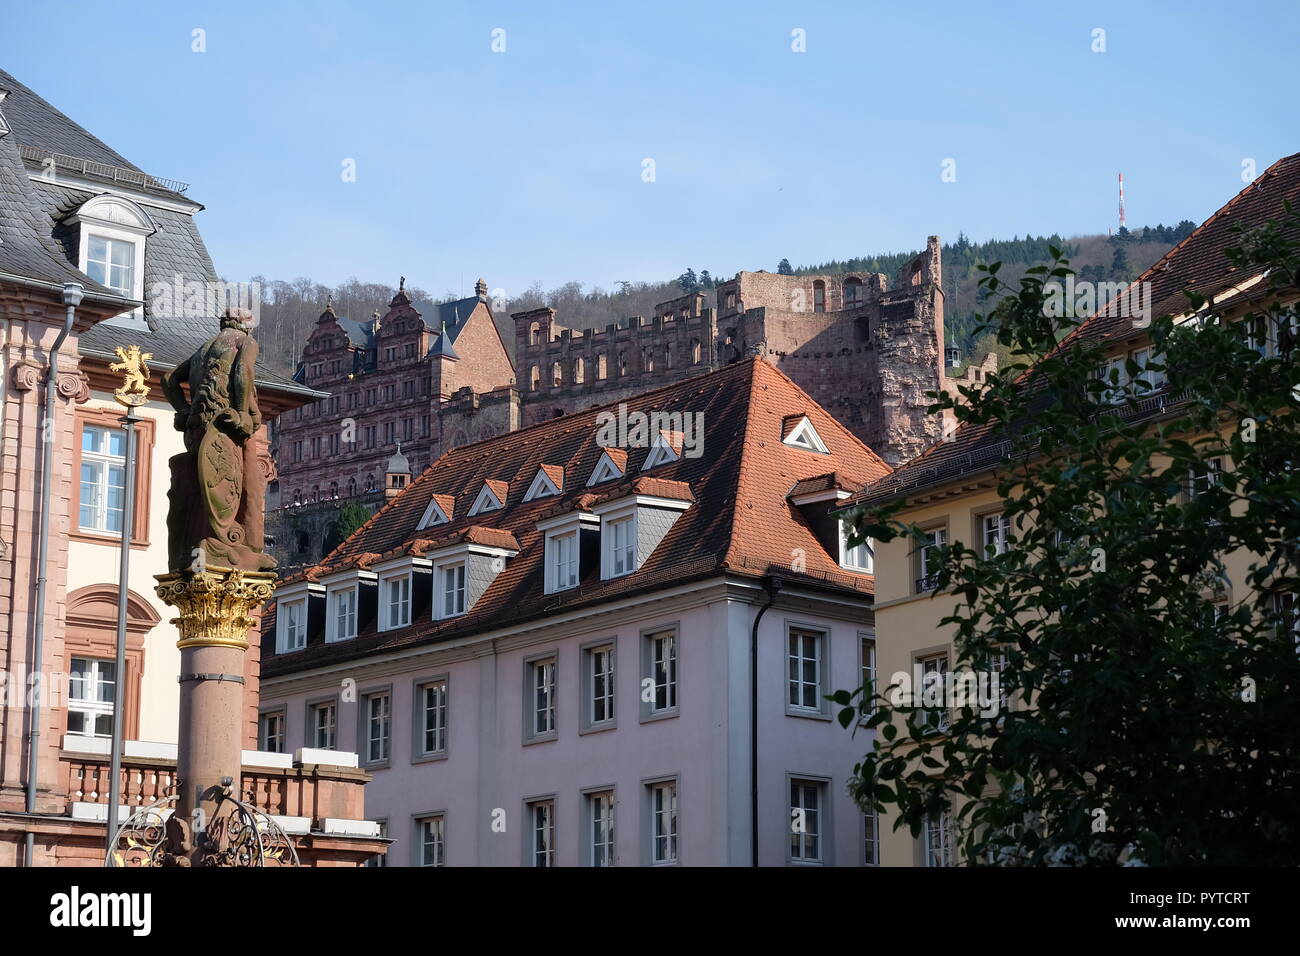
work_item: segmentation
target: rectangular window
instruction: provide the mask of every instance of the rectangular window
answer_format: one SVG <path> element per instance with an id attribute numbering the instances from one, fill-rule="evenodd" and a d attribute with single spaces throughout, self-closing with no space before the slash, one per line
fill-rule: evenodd
<path id="1" fill-rule="evenodd" d="M 281 602 L 278 609 L 280 615 L 281 645 L 278 652 L 284 653 L 302 649 L 306 643 L 307 608 L 305 599 Z"/>
<path id="2" fill-rule="evenodd" d="M 551 557 L 550 570 L 550 588 L 552 592 L 575 587 L 578 583 L 579 549 L 579 538 L 577 530 L 566 533 L 553 535 L 549 539 Z"/>
<path id="3" fill-rule="evenodd" d="M 646 676 L 652 683 L 653 696 L 647 707 L 650 715 L 677 710 L 677 667 L 676 632 L 671 629 L 645 635 L 647 662 Z"/>
<path id="4" fill-rule="evenodd" d="M 330 594 L 331 609 L 329 641 L 337 641 L 350 639 L 356 636 L 357 601 L 357 590 L 354 586 L 335 591 Z"/>
<path id="5" fill-rule="evenodd" d="M 873 552 L 870 541 L 866 539 L 850 547 L 848 543 L 849 529 L 844 521 L 839 521 L 840 543 L 840 566 L 853 570 L 869 573 L 873 571 Z"/>
<path id="6" fill-rule="evenodd" d="M 374 448 L 376 444 L 376 426 L 370 425 L 365 427 L 365 448 Z"/>
<path id="7" fill-rule="evenodd" d="M 366 745 L 365 756 L 368 763 L 381 762 L 389 759 L 391 740 L 391 695 L 387 692 L 382 692 L 365 696 L 366 730 Z"/>
<path id="8" fill-rule="evenodd" d="M 991 513 L 980 517 L 981 540 L 985 555 L 1000 555 L 1006 553 L 1008 539 L 1010 531 L 1010 518 L 1002 513 Z"/>
<path id="9" fill-rule="evenodd" d="M 264 752 L 279 753 L 284 752 L 285 734 L 285 715 L 283 711 L 259 714 L 259 749 Z"/>
<path id="10" fill-rule="evenodd" d="M 634 517 L 629 517 L 613 520 L 608 523 L 611 576 L 615 577 L 632 573 L 635 569 L 635 555 L 636 545 L 634 531 Z"/>
<path id="11" fill-rule="evenodd" d="M 823 652 L 824 633 L 805 628 L 791 627 L 788 637 L 788 706 L 792 710 L 822 712 Z"/>
<path id="12" fill-rule="evenodd" d="M 879 854 L 879 822 L 877 813 L 873 811 L 864 815 L 864 865 L 878 865 L 880 861 Z"/>
<path id="13" fill-rule="evenodd" d="M 1280 591 L 1273 594 L 1273 603 L 1279 636 L 1285 638 L 1290 636 L 1299 651 L 1300 649 L 1300 602 L 1297 602 L 1296 593 Z"/>
<path id="14" fill-rule="evenodd" d="M 1218 458 L 1212 458 L 1189 468 L 1186 486 L 1186 495 L 1188 502 L 1193 501 L 1218 485 L 1221 480 L 1222 460 Z"/>
<path id="15" fill-rule="evenodd" d="M 922 592 L 933 589 L 936 585 L 936 573 L 937 567 L 933 550 L 947 545 L 947 528 L 937 528 L 924 532 L 925 539 L 918 551 L 918 577 L 916 583 L 916 592 Z"/>
<path id="16" fill-rule="evenodd" d="M 113 715 L 115 700 L 115 663 L 107 660 L 74 657 L 71 662 L 69 689 L 67 733 L 95 737 L 111 737 L 113 733 Z"/>
<path id="17" fill-rule="evenodd" d="M 419 850 L 419 865 L 426 867 L 440 867 L 445 865 L 445 815 L 439 814 L 418 819 L 417 823 Z"/>
<path id="18" fill-rule="evenodd" d="M 874 713 L 875 707 L 874 701 L 876 690 L 876 646 L 874 638 L 862 637 L 860 641 L 861 665 L 861 678 L 864 689 L 864 695 L 861 702 L 867 713 Z"/>
<path id="19" fill-rule="evenodd" d="M 81 530 L 122 534 L 125 499 L 125 434 L 122 430 L 85 425 L 82 432 L 82 450 L 80 470 L 80 493 L 79 526 Z"/>
<path id="20" fill-rule="evenodd" d="M 134 298 L 134 281 L 136 248 L 134 243 L 91 234 L 88 238 L 86 273 L 95 281 L 128 297 Z"/>
<path id="21" fill-rule="evenodd" d="M 677 820 L 677 784 L 675 780 L 650 785 L 650 824 L 651 864 L 663 864 L 674 863 L 678 861 Z"/>
<path id="22" fill-rule="evenodd" d="M 410 624 L 411 575 L 403 575 L 399 577 L 386 579 L 384 583 L 384 590 L 386 601 L 386 627 L 390 629 L 403 627 Z"/>
<path id="23" fill-rule="evenodd" d="M 588 859 L 591 866 L 598 867 L 614 866 L 615 856 L 614 805 L 614 795 L 612 790 L 587 794 L 588 840 Z"/>
<path id="24" fill-rule="evenodd" d="M 554 733 L 556 729 L 555 694 L 556 662 L 554 658 L 528 662 L 528 677 L 529 737 L 540 737 Z"/>
<path id="25" fill-rule="evenodd" d="M 822 825 L 823 784 L 813 781 L 790 779 L 790 811 L 788 816 L 791 829 L 791 859 L 797 861 L 823 863 Z"/>
<path id="26" fill-rule="evenodd" d="M 554 802 L 549 800 L 528 803 L 529 830 L 529 854 L 528 865 L 535 867 L 554 867 L 555 861 Z"/>
<path id="27" fill-rule="evenodd" d="M 381 868 L 387 866 L 387 853 L 381 853 L 371 857 L 366 861 L 365 866 Z M 388 838 L 388 826 L 387 821 L 376 821 L 378 826 L 380 838 Z"/>
<path id="28" fill-rule="evenodd" d="M 337 708 L 335 702 L 326 702 L 311 705 L 309 709 L 310 723 L 310 731 L 313 748 L 331 750 L 336 746 L 336 726 Z"/>
<path id="29" fill-rule="evenodd" d="M 945 690 L 946 675 L 949 670 L 949 656 L 945 653 L 920 658 L 922 685 L 919 692 L 923 697 L 936 695 L 943 700 L 948 699 Z M 948 729 L 949 715 L 947 707 L 925 711 L 923 724 L 932 732 L 944 733 Z"/>
<path id="30" fill-rule="evenodd" d="M 418 692 L 418 698 L 420 709 L 420 723 L 421 755 L 426 756 L 445 753 L 447 745 L 448 709 L 446 680 L 438 680 L 421 685 Z"/>
<path id="31" fill-rule="evenodd" d="M 466 609 L 466 567 L 464 563 L 448 566 L 441 569 L 442 581 L 442 617 L 447 618 L 464 614 Z"/>
<path id="32" fill-rule="evenodd" d="M 950 818 L 948 813 L 926 815 L 924 821 L 923 832 L 924 866 L 929 867 L 949 867 L 954 865 L 950 828 Z"/>
<path id="33" fill-rule="evenodd" d="M 586 722 L 589 727 L 613 721 L 615 716 L 614 706 L 615 684 L 615 649 L 613 644 L 607 644 L 586 649 L 583 653 L 585 678 L 587 692 L 586 707 Z"/>

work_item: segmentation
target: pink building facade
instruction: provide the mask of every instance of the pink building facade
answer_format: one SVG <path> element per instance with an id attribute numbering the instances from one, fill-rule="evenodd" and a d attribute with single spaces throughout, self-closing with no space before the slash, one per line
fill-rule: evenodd
<path id="1" fill-rule="evenodd" d="M 696 457 L 671 435 L 650 447 L 609 448 L 596 440 L 602 409 L 580 413 L 448 453 L 317 568 L 283 582 L 263 634 L 262 723 L 284 749 L 327 748 L 356 752 L 367 774 L 366 812 L 392 840 L 387 865 L 861 865 L 875 863 L 876 827 L 847 796 L 846 781 L 871 740 L 840 728 L 826 694 L 859 687 L 874 671 L 870 549 L 847 548 L 828 507 L 889 467 L 770 363 L 754 359 L 631 399 L 623 409 L 702 415 L 706 440 Z M 571 553 L 558 540 L 571 533 L 576 547 Z"/>

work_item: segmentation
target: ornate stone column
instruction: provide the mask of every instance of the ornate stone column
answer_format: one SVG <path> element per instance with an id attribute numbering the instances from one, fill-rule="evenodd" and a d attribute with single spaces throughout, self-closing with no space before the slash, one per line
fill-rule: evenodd
<path id="1" fill-rule="evenodd" d="M 157 576 L 157 595 L 181 613 L 173 620 L 181 634 L 177 646 L 181 650 L 180 713 L 178 748 L 178 804 L 168 826 L 169 853 L 182 865 L 232 865 L 230 831 L 237 823 L 229 818 L 236 805 L 221 799 L 225 792 L 239 793 L 245 697 L 245 653 L 249 647 L 248 632 L 256 623 L 251 613 L 270 599 L 274 590 L 274 573 L 206 566 Z"/>

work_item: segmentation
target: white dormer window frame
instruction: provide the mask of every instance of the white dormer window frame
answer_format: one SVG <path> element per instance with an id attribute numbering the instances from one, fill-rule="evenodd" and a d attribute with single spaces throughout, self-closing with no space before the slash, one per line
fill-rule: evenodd
<path id="1" fill-rule="evenodd" d="M 359 596 L 359 583 L 349 584 L 328 589 L 327 598 L 326 642 L 330 643 L 348 640 L 356 637 Z"/>
<path id="2" fill-rule="evenodd" d="M 559 495 L 562 489 L 556 485 L 544 469 L 539 468 L 523 499 L 526 502 L 538 499 Z"/>
<path id="3" fill-rule="evenodd" d="M 449 523 L 450 518 L 443 510 L 435 497 L 430 500 L 415 530 L 423 530 L 430 527 Z"/>
<path id="4" fill-rule="evenodd" d="M 409 626 L 413 621 L 413 608 L 417 570 L 427 575 L 432 562 L 427 559 L 407 556 L 371 566 L 378 579 L 377 608 L 378 630 L 383 631 L 394 630 Z"/>
<path id="5" fill-rule="evenodd" d="M 308 637 L 310 620 L 310 610 L 313 596 L 319 597 L 326 591 L 322 585 L 312 582 L 301 581 L 283 588 L 276 596 L 277 606 L 276 629 L 276 653 L 288 653 L 304 648 Z M 299 615 L 297 628 L 290 628 L 287 608 L 291 605 L 297 607 Z"/>
<path id="6" fill-rule="evenodd" d="M 790 431 L 783 440 L 784 445 L 820 454 L 829 454 L 828 450 L 808 416 L 805 415 Z"/>
<path id="7" fill-rule="evenodd" d="M 656 437 L 641 469 L 644 472 L 668 463 L 679 461 L 681 456 L 661 431 Z"/>
<path id="8" fill-rule="evenodd" d="M 142 207 L 124 197 L 107 194 L 90 198 L 65 222 L 78 227 L 78 269 L 127 298 L 143 301 L 146 240 L 158 230 Z M 130 249 L 130 275 L 125 282 L 116 282 L 111 262 L 117 249 Z M 92 247 L 92 238 L 104 242 L 106 259 L 101 278 L 91 275 L 93 250 L 97 254 L 100 250 Z M 143 318 L 141 310 L 137 309 L 128 314 L 133 318 Z M 172 298 L 181 293 L 177 289 Z"/>
<path id="9" fill-rule="evenodd" d="M 598 460 L 586 484 L 587 487 L 623 478 L 624 472 L 613 460 L 607 451 L 602 451 L 601 456 Z"/>
<path id="10" fill-rule="evenodd" d="M 435 591 L 435 620 L 445 620 L 461 616 L 468 612 L 468 555 L 457 560 L 449 560 L 438 563 L 435 567 L 434 587 Z"/>
<path id="11" fill-rule="evenodd" d="M 482 486 L 473 504 L 468 513 L 470 517 L 487 512 L 501 510 L 504 506 L 504 502 L 500 500 L 490 486 L 485 482 Z"/>
<path id="12" fill-rule="evenodd" d="M 610 580 L 634 573 L 640 568 L 639 547 L 639 514 L 642 507 L 683 511 L 690 509 L 690 502 L 656 496 L 636 494 L 596 506 L 593 511 L 600 519 L 601 580 Z"/>
<path id="13" fill-rule="evenodd" d="M 580 581 L 582 572 L 581 563 L 582 533 L 584 529 L 599 530 L 600 520 L 598 516 L 585 512 L 572 512 L 538 523 L 537 529 L 544 536 L 544 593 L 550 594 L 576 587 Z M 566 550 L 570 545 L 573 549 L 571 555 Z"/>
<path id="14" fill-rule="evenodd" d="M 848 544 L 848 529 L 843 519 L 838 519 L 839 537 L 839 564 L 841 568 L 860 573 L 874 573 L 874 549 L 872 540 L 868 538 L 851 548 Z"/>

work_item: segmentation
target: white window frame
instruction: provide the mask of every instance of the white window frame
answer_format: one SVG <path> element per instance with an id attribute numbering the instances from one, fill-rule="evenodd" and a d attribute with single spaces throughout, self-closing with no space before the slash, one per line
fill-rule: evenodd
<path id="1" fill-rule="evenodd" d="M 468 611 L 468 558 L 438 564 L 435 583 L 436 595 L 435 606 L 438 612 L 437 619 L 443 620 L 463 616 Z M 449 574 L 455 574 L 459 573 L 459 586 L 452 589 L 449 595 L 447 587 Z"/>
<path id="2" fill-rule="evenodd" d="M 308 739 L 312 740 L 311 747 L 317 749 L 336 750 L 338 742 L 338 703 L 337 698 L 308 702 Z M 331 719 L 323 725 L 318 715 L 327 709 Z"/>
<path id="3" fill-rule="evenodd" d="M 981 555 L 986 557 L 1006 554 L 1009 548 L 1010 524 L 1010 517 L 1000 511 L 981 514 L 978 519 L 980 524 Z M 991 545 L 993 549 L 990 556 L 989 548 Z"/>
<path id="4" fill-rule="evenodd" d="M 945 546 L 948 541 L 948 530 L 946 525 L 922 530 L 928 540 L 918 548 L 918 558 L 916 586 L 916 593 L 924 593 L 934 589 L 933 574 L 928 567 L 928 556 L 930 549 Z"/>
<path id="5" fill-rule="evenodd" d="M 849 530 L 844 520 L 840 519 L 837 523 L 839 530 L 839 564 L 843 569 L 864 573 L 873 573 L 874 567 L 874 549 L 871 539 L 867 538 L 855 546 L 849 547 L 848 542 Z"/>
<path id="6" fill-rule="evenodd" d="M 640 469 L 643 472 L 651 470 L 662 465 L 681 460 L 681 454 L 673 446 L 668 434 L 661 430 L 657 435 Z"/>
<path id="7" fill-rule="evenodd" d="M 538 868 L 555 866 L 556 849 L 555 844 L 555 797 L 530 799 L 525 804 L 528 827 L 525 864 L 530 867 Z"/>
<path id="8" fill-rule="evenodd" d="M 78 526 L 81 531 L 119 538 L 131 519 L 125 514 L 126 436 L 122 430 L 86 423 L 82 429 L 81 469 L 92 468 L 95 474 L 92 493 L 93 500 L 87 505 L 85 501 L 85 479 L 78 473 Z M 110 527 L 108 502 L 110 490 L 120 486 L 120 499 L 122 506 L 119 516 L 121 527 L 115 529 Z M 119 456 L 100 449 L 108 447 L 115 436 L 121 439 L 124 453 Z M 96 449 L 88 451 L 84 448 L 86 435 L 96 435 Z M 92 512 L 93 522 L 89 526 L 81 521 L 82 510 L 88 507 Z M 114 486 L 108 478 L 116 467 L 122 478 L 122 485 Z"/>
<path id="9" fill-rule="evenodd" d="M 827 716 L 827 704 L 825 697 L 828 691 L 830 632 L 827 628 L 798 622 L 786 621 L 785 633 L 784 661 L 785 669 L 785 710 L 788 715 L 822 717 Z M 810 683 L 806 678 L 806 669 L 804 665 L 807 661 L 813 662 L 815 669 L 814 683 Z M 814 687 L 814 704 L 805 704 L 806 689 L 810 686 Z M 803 642 L 811 637 L 814 656 L 806 656 L 807 645 Z M 796 654 L 791 645 L 796 639 L 800 642 Z M 797 690 L 798 701 L 791 701 L 791 692 Z M 792 676 L 792 665 L 798 665 L 797 676 Z"/>
<path id="10" fill-rule="evenodd" d="M 790 774 L 787 778 L 788 805 L 786 818 L 789 829 L 788 856 L 791 863 L 809 865 L 826 865 L 827 861 L 829 815 L 827 805 L 828 786 L 824 779 Z M 796 823 L 802 819 L 802 830 L 796 828 Z M 810 793 L 815 797 L 815 803 L 809 800 Z M 797 811 L 802 811 L 802 815 L 796 816 Z"/>
<path id="11" fill-rule="evenodd" d="M 445 675 L 417 680 L 415 687 L 415 715 L 413 759 L 417 761 L 443 757 L 447 754 L 449 742 L 449 681 Z M 432 702 L 430 698 L 430 691 L 434 691 Z M 431 734 L 433 749 L 429 747 Z"/>
<path id="12" fill-rule="evenodd" d="M 419 815 L 415 819 L 417 865 L 421 867 L 444 867 L 446 863 L 446 812 L 438 812 Z"/>
<path id="13" fill-rule="evenodd" d="M 830 454 L 826 446 L 808 416 L 804 416 L 789 432 L 781 442 L 787 446 L 823 455 Z"/>
<path id="14" fill-rule="evenodd" d="M 1223 460 L 1220 456 L 1204 460 L 1205 472 L 1198 472 L 1189 466 L 1185 483 L 1185 500 L 1190 503 L 1221 483 L 1223 471 Z"/>
<path id="15" fill-rule="evenodd" d="M 539 468 L 522 501 L 527 502 L 537 499 L 555 496 L 561 493 L 562 489 L 556 485 L 544 469 Z"/>
<path id="16" fill-rule="evenodd" d="M 678 676 L 680 653 L 679 629 L 675 624 L 642 632 L 643 650 L 643 681 L 651 681 L 652 699 L 648 702 L 642 701 L 642 720 L 677 715 L 680 689 Z M 661 655 L 658 645 L 662 641 L 666 641 L 672 656 Z M 659 705 L 661 687 L 664 704 Z"/>
<path id="17" fill-rule="evenodd" d="M 922 862 L 925 867 L 950 867 L 955 865 L 952 841 L 951 815 L 947 811 L 937 816 L 928 813 L 923 820 L 921 839 Z"/>
<path id="18" fill-rule="evenodd" d="M 360 583 L 356 582 L 327 589 L 327 625 L 326 642 L 330 643 L 353 639 L 357 634 L 359 609 Z M 350 603 L 345 615 L 340 614 L 343 598 L 350 595 Z M 345 618 L 340 624 L 340 616 Z"/>
<path id="19" fill-rule="evenodd" d="M 361 742 L 362 754 L 363 765 L 386 764 L 391 760 L 393 729 L 392 693 L 390 688 L 386 688 L 363 694 L 363 723 L 365 735 Z"/>
<path id="20" fill-rule="evenodd" d="M 593 867 L 607 867 L 617 865 L 617 833 L 616 790 L 612 787 L 593 790 L 584 793 L 584 828 L 583 851 L 585 865 Z"/>
<path id="21" fill-rule="evenodd" d="M 602 579 L 608 580 L 629 575 L 637 571 L 637 516 L 634 508 L 604 515 L 601 519 Z M 620 548 L 618 544 L 616 528 L 626 528 L 626 539 Z"/>
<path id="22" fill-rule="evenodd" d="M 127 298 L 143 302 L 147 238 L 157 230 L 149 216 L 139 205 L 121 196 L 106 194 L 90 199 L 65 221 L 78 227 L 78 268 L 89 276 L 90 256 L 89 248 L 92 236 L 133 247 L 130 289 L 114 289 Z M 135 320 L 143 319 L 141 309 L 137 308 L 127 315 Z M 111 279 L 107 273 L 105 279 Z"/>
<path id="23" fill-rule="evenodd" d="M 549 532 L 545 535 L 546 593 L 553 593 L 577 587 L 580 577 L 581 530 L 575 525 L 561 530 Z M 571 549 L 571 556 L 563 554 L 566 541 Z"/>
<path id="24" fill-rule="evenodd" d="M 558 654 L 551 653 L 524 660 L 524 700 L 525 742 L 534 742 L 550 740 L 557 737 L 558 711 L 556 696 L 558 685 Z M 543 714 L 547 715 L 545 721 L 540 720 Z"/>
<path id="25" fill-rule="evenodd" d="M 603 451 L 586 483 L 587 488 L 624 477 L 624 471 L 613 460 L 607 451 Z"/>
<path id="26" fill-rule="evenodd" d="M 276 709 L 259 713 L 258 740 L 258 749 L 263 752 L 276 753 L 283 753 L 286 740 L 286 713 L 284 709 Z"/>
<path id="27" fill-rule="evenodd" d="M 450 518 L 434 496 L 430 501 L 417 525 L 417 530 L 423 530 L 430 527 L 449 523 Z M 374 426 L 368 426 L 368 430 Z"/>
<path id="28" fill-rule="evenodd" d="M 655 866 L 677 865 L 680 861 L 679 824 L 679 791 L 677 777 L 647 782 L 646 787 L 647 794 L 648 858 L 650 865 Z"/>
<path id="29" fill-rule="evenodd" d="M 865 689 L 861 702 L 868 714 L 874 713 L 875 708 L 874 701 L 876 689 L 877 673 L 876 642 L 874 633 L 859 632 L 860 674 L 862 685 Z"/>
<path id="30" fill-rule="evenodd" d="M 470 517 L 483 513 L 500 510 L 504 507 L 504 503 L 496 494 L 491 487 L 485 482 L 481 487 L 468 513 Z"/>
<path id="31" fill-rule="evenodd" d="M 863 863 L 867 866 L 878 866 L 880 862 L 880 839 L 879 816 L 877 812 L 873 810 L 863 814 Z"/>
<path id="32" fill-rule="evenodd" d="M 94 689 L 94 696 L 73 697 L 75 683 L 70 680 L 68 695 L 68 713 L 83 715 L 83 728 L 79 733 L 71 730 L 72 720 L 68 721 L 69 733 L 76 733 L 80 736 L 108 739 L 112 737 L 115 720 L 115 677 L 105 677 L 105 671 L 116 671 L 116 663 L 111 660 L 76 655 L 71 658 L 71 673 L 77 673 L 78 661 L 82 664 L 81 672 L 84 676 L 80 682 L 83 693 L 88 686 Z M 99 717 L 109 717 L 110 728 L 107 734 L 100 734 L 96 728 Z M 108 699 L 102 700 L 105 692 Z"/>
<path id="33" fill-rule="evenodd" d="M 412 620 L 413 571 L 400 572 L 379 576 L 379 596 L 381 604 L 380 623 L 380 630 L 393 630 L 409 626 Z M 396 603 L 399 614 L 394 618 L 394 603 L 391 591 L 394 585 L 404 586 L 404 596 L 399 595 Z"/>
<path id="34" fill-rule="evenodd" d="M 935 709 L 925 711 L 923 724 L 930 733 L 946 733 L 950 724 L 950 711 L 946 705 L 947 699 L 946 689 L 947 675 L 951 669 L 950 654 L 946 651 L 921 654 L 915 659 L 921 675 L 921 685 L 914 690 L 919 700 L 931 680 L 939 682 L 943 688 L 941 692 L 945 704 Z M 937 678 L 930 678 L 930 674 L 939 674 Z"/>
<path id="35" fill-rule="evenodd" d="M 300 597 L 280 600 L 277 610 L 277 653 L 287 653 L 305 648 L 307 639 L 308 607 L 308 597 L 304 595 Z M 292 622 L 295 626 L 291 628 L 291 618 Z"/>
<path id="36" fill-rule="evenodd" d="M 582 671 L 582 703 L 583 731 L 611 729 L 616 726 L 617 657 L 616 640 L 611 638 L 584 645 L 581 649 Z"/>

